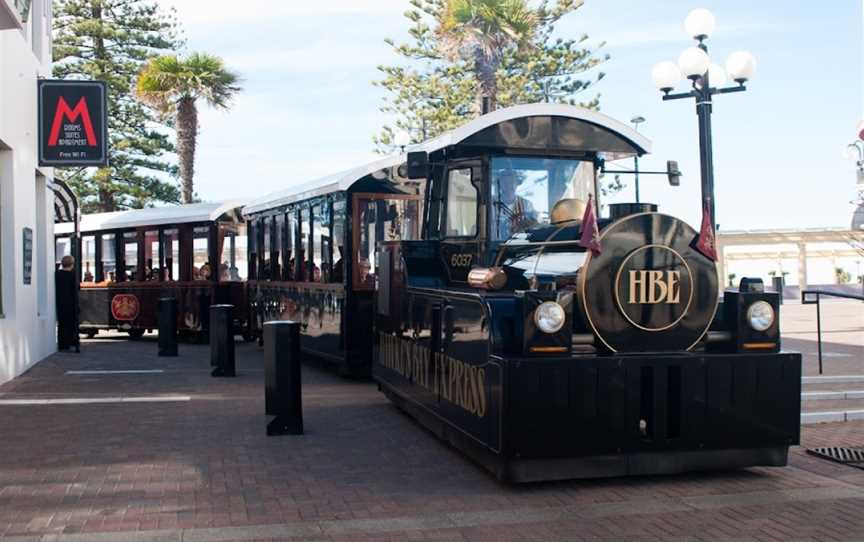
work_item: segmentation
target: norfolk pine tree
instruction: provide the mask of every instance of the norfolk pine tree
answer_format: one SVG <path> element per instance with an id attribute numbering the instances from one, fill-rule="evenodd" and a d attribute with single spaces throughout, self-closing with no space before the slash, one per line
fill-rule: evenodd
<path id="1" fill-rule="evenodd" d="M 59 78 L 104 80 L 108 83 L 109 167 L 90 169 L 80 174 L 69 170 L 59 170 L 59 177 L 68 179 L 81 201 L 83 212 L 103 212 L 148 206 L 158 202 L 178 203 L 180 195 L 177 185 L 171 178 L 176 175 L 176 168 L 168 156 L 173 150 L 168 131 L 161 125 L 155 112 L 134 97 L 134 86 L 137 75 L 148 59 L 160 53 L 176 50 L 181 44 L 178 34 L 178 25 L 172 13 L 160 10 L 157 3 L 151 0 L 57 0 L 54 5 L 54 75 Z"/>
<path id="2" fill-rule="evenodd" d="M 582 0 L 565 0 L 533 2 L 526 0 L 411 0 L 412 7 L 404 14 L 410 22 L 410 43 L 397 44 L 391 39 L 385 40 L 403 60 L 399 65 L 379 67 L 385 78 L 374 83 L 387 91 L 381 111 L 395 117 L 395 123 L 384 127 L 373 139 L 379 152 L 391 152 L 396 131 L 409 132 L 412 142 L 423 141 L 465 123 L 480 114 L 480 98 L 487 96 L 499 107 L 543 101 L 572 104 L 595 109 L 599 106 L 599 95 L 580 102 L 577 96 L 603 77 L 602 71 L 590 76 L 586 73 L 608 58 L 586 47 L 587 34 L 573 40 L 553 36 L 555 25 L 560 19 L 582 7 Z"/>

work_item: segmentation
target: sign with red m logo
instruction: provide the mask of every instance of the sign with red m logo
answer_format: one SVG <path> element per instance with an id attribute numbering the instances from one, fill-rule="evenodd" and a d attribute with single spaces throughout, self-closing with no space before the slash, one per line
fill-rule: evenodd
<path id="1" fill-rule="evenodd" d="M 97 81 L 38 80 L 39 112 L 39 166 L 66 167 L 107 166 L 107 92 L 105 82 Z"/>

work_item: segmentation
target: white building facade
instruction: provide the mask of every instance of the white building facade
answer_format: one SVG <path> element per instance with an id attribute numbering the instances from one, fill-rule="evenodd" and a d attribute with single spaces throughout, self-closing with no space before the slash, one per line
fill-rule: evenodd
<path id="1" fill-rule="evenodd" d="M 39 168 L 37 156 L 37 79 L 51 77 L 51 0 L 0 0 L 0 383 L 10 380 L 56 350 L 56 325 L 54 297 L 53 211 L 52 168 Z"/>

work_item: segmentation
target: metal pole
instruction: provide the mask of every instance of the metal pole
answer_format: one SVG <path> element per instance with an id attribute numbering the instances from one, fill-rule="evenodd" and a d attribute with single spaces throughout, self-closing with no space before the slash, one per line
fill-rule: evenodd
<path id="1" fill-rule="evenodd" d="M 703 207 L 707 207 L 710 213 L 712 222 L 712 231 L 716 233 L 717 218 L 715 212 L 713 166 L 713 156 L 711 132 L 711 120 L 712 104 L 709 75 L 707 71 L 702 77 L 702 89 L 696 88 L 697 111 L 699 130 L 700 158 L 701 168 L 701 188 Z M 703 42 L 699 42 L 699 48 L 708 53 L 707 47 Z"/>
<path id="2" fill-rule="evenodd" d="M 817 325 L 817 337 L 818 353 L 819 375 L 823 374 L 822 350 L 821 331 L 821 321 L 820 300 L 820 296 L 818 292 L 816 294 Z"/>
<path id="3" fill-rule="evenodd" d="M 640 203 L 639 177 L 639 160 L 638 155 L 634 157 L 634 161 L 635 193 L 635 200 L 637 204 Z"/>

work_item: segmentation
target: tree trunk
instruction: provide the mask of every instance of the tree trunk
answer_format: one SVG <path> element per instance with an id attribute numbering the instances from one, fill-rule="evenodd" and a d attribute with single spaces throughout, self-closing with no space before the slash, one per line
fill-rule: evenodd
<path id="1" fill-rule="evenodd" d="M 490 58 L 482 49 L 478 48 L 475 52 L 474 66 L 477 79 L 477 95 L 478 111 L 483 112 L 483 97 L 489 98 L 490 113 L 497 108 L 497 82 L 496 73 L 498 63 L 495 58 Z"/>
<path id="2" fill-rule="evenodd" d="M 193 180 L 194 174 L 194 163 L 198 125 L 195 98 L 185 97 L 178 102 L 176 123 L 177 135 L 177 150 L 181 181 L 181 200 L 183 204 L 192 203 L 194 184 Z"/>
<path id="3" fill-rule="evenodd" d="M 110 168 L 100 168 L 91 179 L 97 184 L 98 196 L 98 206 L 100 212 L 111 212 L 117 209 L 113 191 L 109 190 L 112 177 Z M 94 74 L 94 79 L 99 80 L 107 80 L 101 66 L 108 64 L 110 58 L 105 46 L 104 38 L 98 36 L 94 38 L 93 54 L 94 60 L 97 60 L 98 71 Z M 101 1 L 91 1 L 90 5 L 91 17 L 92 21 L 99 21 L 101 26 L 102 16 L 102 2 Z M 107 112 L 111 116 L 111 110 Z"/>

